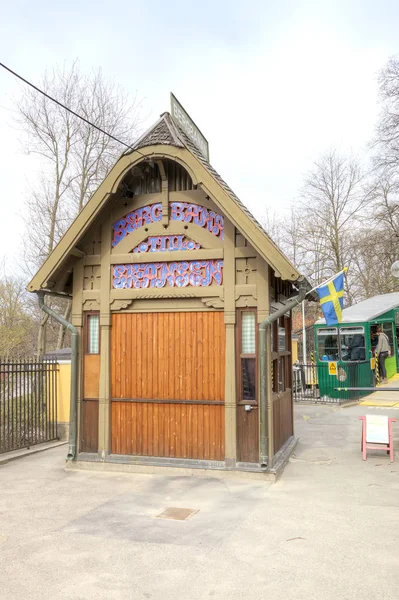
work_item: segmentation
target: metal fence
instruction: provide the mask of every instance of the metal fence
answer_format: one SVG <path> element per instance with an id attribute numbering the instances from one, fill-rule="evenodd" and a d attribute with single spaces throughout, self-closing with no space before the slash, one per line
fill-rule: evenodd
<path id="1" fill-rule="evenodd" d="M 57 360 L 27 359 L 0 359 L 0 453 L 29 447 L 41 443 L 57 439 L 57 385 L 56 377 L 58 366 Z"/>
<path id="2" fill-rule="evenodd" d="M 293 366 L 293 397 L 295 402 L 333 403 L 338 404 L 355 400 L 367 394 L 366 392 L 349 390 L 345 389 L 352 387 L 359 387 L 366 376 L 372 378 L 373 374 L 369 369 L 369 365 L 361 363 L 348 363 L 344 366 L 339 366 L 337 374 L 331 375 L 329 368 L 329 364 L 306 364 L 298 363 Z M 373 385 L 373 381 L 369 380 L 368 385 Z M 343 389 L 337 390 L 340 386 Z M 367 375 L 363 374 L 367 370 Z"/>
<path id="3" fill-rule="evenodd" d="M 310 360 L 310 353 L 314 353 L 315 349 L 314 338 L 314 326 L 312 325 L 305 328 L 306 332 L 306 349 L 307 359 Z M 304 362 L 303 351 L 303 330 L 301 329 L 295 332 L 298 340 L 298 357 L 300 362 Z"/>

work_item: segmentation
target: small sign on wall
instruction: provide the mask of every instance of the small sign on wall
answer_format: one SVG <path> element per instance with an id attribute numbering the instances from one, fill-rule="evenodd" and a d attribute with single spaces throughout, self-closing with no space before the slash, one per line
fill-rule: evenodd
<path id="1" fill-rule="evenodd" d="M 329 362 L 329 375 L 336 376 L 337 376 L 337 362 Z"/>

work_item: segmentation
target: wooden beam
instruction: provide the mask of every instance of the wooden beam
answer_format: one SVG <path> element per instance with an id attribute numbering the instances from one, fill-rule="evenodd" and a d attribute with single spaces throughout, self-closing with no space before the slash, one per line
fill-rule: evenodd
<path id="1" fill-rule="evenodd" d="M 256 251 L 250 246 L 246 247 L 241 247 L 235 248 L 235 257 L 238 258 L 254 258 L 258 255 Z"/>
<path id="2" fill-rule="evenodd" d="M 111 289 L 110 294 L 111 301 L 115 299 L 121 299 L 172 298 L 196 298 L 216 296 L 216 297 L 224 297 L 224 286 L 212 285 L 211 286 L 201 287 L 188 287 L 180 288 L 176 287 L 154 288 L 149 288 L 137 289 L 133 288 L 125 289 Z"/>
<path id="3" fill-rule="evenodd" d="M 71 255 L 75 257 L 81 258 L 85 256 L 85 254 L 83 251 L 76 247 L 74 247 L 70 252 Z"/>
<path id="4" fill-rule="evenodd" d="M 156 252 L 117 254 L 111 254 L 111 264 L 116 264 L 143 263 L 179 261 L 221 259 L 223 258 L 223 248 L 214 248 L 212 249 L 190 250 L 182 250 L 166 252 Z"/>
<path id="5" fill-rule="evenodd" d="M 163 162 L 162 160 L 155 161 L 159 168 L 160 173 L 162 182 L 161 188 L 162 198 L 162 225 L 167 226 L 169 223 L 169 197 L 168 180 Z"/>

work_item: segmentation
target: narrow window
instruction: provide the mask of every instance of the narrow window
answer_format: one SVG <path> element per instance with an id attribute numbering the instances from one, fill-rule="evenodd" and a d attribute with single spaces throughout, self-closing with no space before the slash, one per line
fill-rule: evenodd
<path id="1" fill-rule="evenodd" d="M 99 354 L 99 314 L 89 314 L 87 317 L 87 345 L 86 354 Z"/>
<path id="2" fill-rule="evenodd" d="M 256 401 L 256 316 L 255 312 L 246 311 L 241 313 L 241 346 L 240 350 L 241 372 L 241 398 L 243 401 L 250 400 Z"/>
<path id="3" fill-rule="evenodd" d="M 292 387 L 292 375 L 291 370 L 292 366 L 291 351 L 291 318 L 288 316 L 283 316 L 272 324 L 271 330 L 272 368 L 272 389 L 274 393 L 279 393 L 284 392 Z"/>

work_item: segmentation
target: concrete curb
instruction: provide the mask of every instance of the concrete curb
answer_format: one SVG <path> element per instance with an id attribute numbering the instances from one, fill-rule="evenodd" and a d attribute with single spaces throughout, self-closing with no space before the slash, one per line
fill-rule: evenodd
<path id="1" fill-rule="evenodd" d="M 12 461 L 34 455 L 38 453 L 53 449 L 68 443 L 65 441 L 55 441 L 36 445 L 28 449 L 27 448 L 2 454 L 0 454 L 0 466 L 8 463 Z"/>
<path id="2" fill-rule="evenodd" d="M 276 476 L 274 472 L 258 472 L 239 470 L 227 470 L 178 467 L 147 465 L 141 464 L 117 463 L 98 461 L 85 461 L 79 460 L 66 463 L 65 470 L 70 471 L 92 471 L 114 473 L 122 473 L 156 475 L 161 475 L 168 476 L 173 475 L 197 477 L 204 477 L 222 479 L 230 479 L 230 478 L 259 480 L 272 483 L 276 482 Z"/>
<path id="3" fill-rule="evenodd" d="M 275 481 L 277 481 L 283 473 L 286 465 L 289 461 L 300 439 L 292 435 L 275 456 L 272 470 L 275 472 Z"/>

